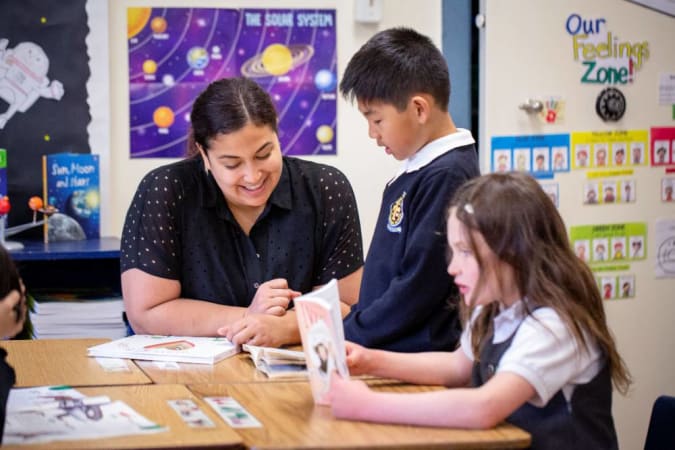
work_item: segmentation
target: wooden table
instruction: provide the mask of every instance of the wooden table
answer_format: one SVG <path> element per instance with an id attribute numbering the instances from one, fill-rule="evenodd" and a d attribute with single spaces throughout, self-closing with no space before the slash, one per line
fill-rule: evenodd
<path id="1" fill-rule="evenodd" d="M 134 435 L 97 439 L 62 441 L 56 441 L 40 444 L 28 445 L 2 446 L 2 450 L 9 449 L 23 450 L 32 449 L 66 449 L 70 450 L 85 449 L 141 449 L 145 448 L 160 449 L 209 448 L 243 448 L 241 437 L 231 428 L 225 424 L 211 408 L 196 397 L 185 386 L 175 385 L 137 385 L 133 386 L 115 386 L 78 388 L 77 390 L 87 396 L 106 395 L 112 400 L 122 400 L 140 414 L 152 421 L 168 428 L 168 431 L 145 435 Z M 189 398 L 196 402 L 217 427 L 211 428 L 190 428 L 168 404 L 166 400 L 185 399 Z"/>
<path id="2" fill-rule="evenodd" d="M 404 448 L 443 448 L 466 449 L 523 448 L 529 447 L 530 434 L 507 423 L 490 430 L 469 430 L 366 423 L 334 419 L 328 407 L 314 405 L 308 382 L 289 383 L 256 383 L 193 385 L 188 386 L 197 396 L 231 396 L 236 400 L 263 424 L 262 428 L 237 429 L 247 448 L 264 449 L 292 449 L 315 448 L 327 449 Z M 379 389 L 403 392 L 415 392 L 442 389 L 438 387 L 405 385 L 383 381 L 373 381 L 372 385 Z"/>
<path id="3" fill-rule="evenodd" d="M 307 380 L 300 378 L 287 379 L 281 378 L 269 378 L 263 373 L 257 370 L 246 351 L 220 361 L 214 365 L 202 364 L 178 363 L 179 369 L 161 368 L 156 362 L 135 360 L 136 363 L 154 383 L 187 384 L 247 383 L 254 382 L 282 382 L 303 381 Z"/>
<path id="4" fill-rule="evenodd" d="M 106 342 L 111 339 L 39 339 L 37 340 L 17 340 L 1 341 L 0 346 L 6 349 L 8 353 L 7 361 L 14 367 L 16 374 L 16 382 L 14 387 L 26 387 L 52 385 L 92 386 L 138 384 L 148 384 L 152 382 L 132 361 L 127 361 L 128 371 L 111 372 L 104 369 L 95 359 L 87 356 L 88 347 Z"/>

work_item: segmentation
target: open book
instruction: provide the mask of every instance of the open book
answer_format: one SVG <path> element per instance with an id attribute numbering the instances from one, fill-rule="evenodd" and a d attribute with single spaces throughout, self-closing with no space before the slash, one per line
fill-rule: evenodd
<path id="1" fill-rule="evenodd" d="M 172 336 L 142 335 L 135 335 L 94 346 L 88 348 L 88 356 L 125 358 L 134 359 L 208 364 L 213 364 L 239 352 L 239 348 L 225 337 L 194 337 Z"/>
<path id="2" fill-rule="evenodd" d="M 307 378 L 306 360 L 304 352 L 300 351 L 278 348 L 257 346 L 244 344 L 241 349 L 248 353 L 257 370 L 262 372 L 270 378 Z"/>
<path id="3" fill-rule="evenodd" d="M 313 395 L 315 403 L 325 405 L 329 404 L 328 397 L 331 373 L 335 371 L 346 379 L 349 375 L 346 360 L 344 334 L 337 281 L 333 279 L 321 288 L 296 298 L 294 302 Z"/>

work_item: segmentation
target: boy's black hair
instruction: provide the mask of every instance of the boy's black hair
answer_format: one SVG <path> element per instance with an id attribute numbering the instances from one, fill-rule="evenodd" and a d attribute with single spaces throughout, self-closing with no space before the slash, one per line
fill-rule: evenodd
<path id="1" fill-rule="evenodd" d="M 447 112 L 450 93 L 450 82 L 447 64 L 442 54 L 429 38 L 409 28 L 399 27 L 381 31 L 369 39 L 353 56 L 348 64 L 340 84 L 340 91 L 344 97 L 352 101 L 356 99 L 367 103 L 374 100 L 392 104 L 400 111 L 404 109 L 411 96 L 417 93 L 426 93 L 431 95 L 440 109 Z"/>

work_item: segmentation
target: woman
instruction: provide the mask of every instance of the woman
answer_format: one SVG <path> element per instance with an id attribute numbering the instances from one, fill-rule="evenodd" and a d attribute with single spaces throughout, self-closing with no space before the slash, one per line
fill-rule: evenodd
<path id="1" fill-rule="evenodd" d="M 344 175 L 334 167 L 282 156 L 277 133 L 277 116 L 269 95 L 254 82 L 242 77 L 215 81 L 195 100 L 191 115 L 192 129 L 190 139 L 192 157 L 151 171 L 141 182 L 127 214 L 122 239 L 121 259 L 122 285 L 126 311 L 134 331 L 138 333 L 185 335 L 224 335 L 236 343 L 272 346 L 300 342 L 295 313 L 287 311 L 293 298 L 337 278 L 343 302 L 348 305 L 357 301 L 363 262 L 359 217 L 352 189 Z"/>

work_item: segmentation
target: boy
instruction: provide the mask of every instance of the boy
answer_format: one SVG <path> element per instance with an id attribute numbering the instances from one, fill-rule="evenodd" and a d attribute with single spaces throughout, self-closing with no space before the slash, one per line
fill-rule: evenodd
<path id="1" fill-rule="evenodd" d="M 456 308 L 457 294 L 453 281 L 446 272 L 445 213 L 451 195 L 465 181 L 480 174 L 474 140 L 469 131 L 456 128 L 448 112 L 450 85 L 448 70 L 445 59 L 429 38 L 407 28 L 393 28 L 376 33 L 349 61 L 340 85 L 341 95 L 350 100 L 357 100 L 359 110 L 368 121 L 369 135 L 392 156 L 403 163 L 397 174 L 385 187 L 379 215 L 364 269 L 358 302 L 344 320 L 345 338 L 368 347 L 408 352 L 455 349 L 460 335 L 460 323 Z"/>

